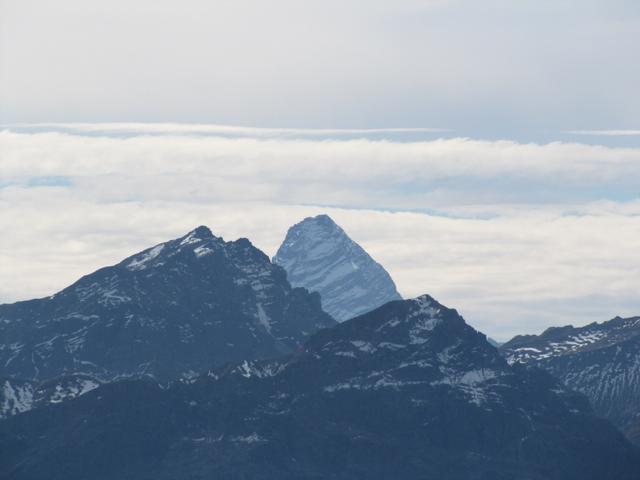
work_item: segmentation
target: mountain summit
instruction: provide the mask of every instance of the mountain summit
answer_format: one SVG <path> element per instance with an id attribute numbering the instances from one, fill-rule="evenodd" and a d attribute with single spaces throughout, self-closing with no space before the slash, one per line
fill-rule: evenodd
<path id="1" fill-rule="evenodd" d="M 268 257 L 244 238 L 228 242 L 214 235 L 207 227 L 201 226 L 181 237 L 149 248 L 114 265 L 97 270 L 51 297 L 9 304 L 0 305 L 0 377 L 39 381 L 62 375 L 81 374 L 103 381 L 130 376 L 147 376 L 161 382 L 193 377 L 215 366 L 248 358 L 267 358 L 291 352 L 300 346 L 315 330 L 336 324 L 321 308 L 319 296 L 300 288 L 292 288 L 283 269 L 271 263 Z"/>
<path id="2" fill-rule="evenodd" d="M 340 322 L 369 311 L 389 301 L 401 299 L 393 280 L 383 267 L 369 256 L 365 250 L 355 242 L 328 215 L 319 215 L 315 217 L 309 217 L 291 227 L 272 261 L 287 270 L 287 277 L 293 286 L 299 286 L 320 293 L 323 309 Z"/>

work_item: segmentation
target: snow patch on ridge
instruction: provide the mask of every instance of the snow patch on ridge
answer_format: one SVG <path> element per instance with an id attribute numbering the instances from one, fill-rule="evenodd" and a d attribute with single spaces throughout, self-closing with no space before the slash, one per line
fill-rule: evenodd
<path id="1" fill-rule="evenodd" d="M 426 296 L 422 296 L 415 299 L 414 302 L 419 307 L 407 317 L 407 320 L 413 323 L 409 333 L 411 344 L 422 344 L 428 341 L 428 336 L 425 336 L 425 333 L 430 332 L 443 321 L 439 316 L 440 309 L 432 306 L 432 301 Z"/>
<path id="2" fill-rule="evenodd" d="M 27 384 L 23 386 L 13 385 L 8 379 L 2 386 L 2 396 L 0 406 L 0 418 L 4 418 L 21 413 L 25 412 L 31 409 L 33 404 L 33 389 L 31 385 Z"/>
<path id="3" fill-rule="evenodd" d="M 154 247 L 148 251 L 138 255 L 125 267 L 132 271 L 136 271 L 145 269 L 148 265 L 147 264 L 158 256 L 164 248 L 165 246 L 163 243 Z"/>
<path id="4" fill-rule="evenodd" d="M 196 232 L 195 230 L 191 232 L 180 242 L 179 246 L 183 246 L 193 244 L 201 241 L 203 240 L 196 236 Z"/>
<path id="5" fill-rule="evenodd" d="M 271 318 L 267 314 L 264 309 L 261 303 L 257 303 L 257 317 L 258 321 L 265 329 L 271 335 Z"/>
<path id="6" fill-rule="evenodd" d="M 75 398 L 85 394 L 99 387 L 99 383 L 93 380 L 86 379 L 82 379 L 68 386 L 57 385 L 53 394 L 48 401 L 51 403 L 59 403 L 65 400 Z"/>
<path id="7" fill-rule="evenodd" d="M 205 246 L 199 246 L 193 250 L 195 255 L 199 258 L 212 253 L 214 252 L 214 250 Z"/>
<path id="8" fill-rule="evenodd" d="M 251 377 L 263 378 L 272 377 L 277 375 L 285 369 L 286 365 L 280 363 L 264 364 L 260 364 L 256 362 L 244 360 L 241 364 L 234 368 L 233 372 L 238 373 L 245 378 L 253 378 Z M 208 376 L 218 378 L 212 371 Z"/>
<path id="9" fill-rule="evenodd" d="M 253 433 L 243 436 L 242 435 L 236 436 L 231 438 L 231 441 L 235 442 L 248 443 L 264 442 L 267 440 L 260 436 L 259 436 L 257 432 L 253 432 Z"/>

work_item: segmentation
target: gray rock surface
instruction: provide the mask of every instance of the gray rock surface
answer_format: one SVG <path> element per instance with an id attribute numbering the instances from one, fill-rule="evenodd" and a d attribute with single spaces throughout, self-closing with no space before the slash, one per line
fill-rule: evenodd
<path id="1" fill-rule="evenodd" d="M 287 271 L 288 280 L 292 285 L 320 293 L 323 309 L 339 321 L 344 321 L 369 311 L 392 300 L 397 300 L 401 298 L 391 277 L 383 267 L 369 256 L 367 252 L 355 242 L 327 215 L 306 218 L 290 228 L 273 261 Z"/>
<path id="2" fill-rule="evenodd" d="M 110 382 L 78 398 L 25 412 L 0 422 L 0 477 L 15 480 L 164 480 L 187 479 L 264 480 L 386 480 L 396 478 L 406 480 L 637 480 L 640 469 L 640 453 L 608 422 L 594 416 L 585 397 L 569 389 L 542 369 L 509 363 L 457 313 L 425 295 L 413 300 L 390 302 L 369 313 L 314 334 L 298 352 L 273 360 L 228 365 L 186 383 L 175 383 L 165 388 L 143 379 Z"/>

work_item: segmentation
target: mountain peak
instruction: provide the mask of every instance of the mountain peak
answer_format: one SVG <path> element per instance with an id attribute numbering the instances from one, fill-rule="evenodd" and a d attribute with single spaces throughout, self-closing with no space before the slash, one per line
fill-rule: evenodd
<path id="1" fill-rule="evenodd" d="M 441 306 L 431 295 L 427 294 L 423 294 L 412 299 L 408 299 L 408 301 L 411 301 L 421 306 L 435 304 Z"/>
<path id="2" fill-rule="evenodd" d="M 292 285 L 306 288 L 320 293 L 323 308 L 338 321 L 343 321 L 371 310 L 389 301 L 401 299 L 391 278 L 382 266 L 369 256 L 367 252 L 347 235 L 345 231 L 327 215 L 323 214 L 313 217 L 308 217 L 290 228 L 273 261 L 284 268 Z"/>
<path id="3" fill-rule="evenodd" d="M 217 365 L 242 359 L 266 358 L 296 350 L 314 331 L 336 323 L 322 309 L 317 295 L 291 287 L 282 268 L 271 263 L 268 257 L 244 238 L 231 243 L 214 236 L 207 227 L 201 226 L 178 238 L 162 243 L 131 256 L 114 266 L 105 267 L 83 277 L 51 298 L 0 307 L 0 317 L 9 321 L 0 322 L 0 337 L 19 347 L 8 350 L 0 348 L 0 361 L 5 367 L 5 375 L 17 378 L 41 380 L 68 373 L 83 373 L 107 380 L 120 376 L 150 376 L 167 381 L 183 378 Z"/>
<path id="4" fill-rule="evenodd" d="M 312 337 L 306 345 L 306 350 L 318 358 L 338 356 L 372 360 L 392 356 L 399 362 L 414 362 L 426 356 L 430 358 L 435 354 L 440 365 L 447 366 L 454 358 L 465 362 L 470 355 L 486 367 L 505 369 L 507 364 L 487 342 L 485 336 L 468 325 L 455 309 L 451 309 L 439 303 L 429 295 L 423 295 L 414 299 L 393 301 L 362 315 L 342 323 L 332 329 L 320 331 Z"/>
<path id="5" fill-rule="evenodd" d="M 304 219 L 301 223 L 308 222 L 314 222 L 322 225 L 336 228 L 342 230 L 329 215 L 325 214 L 320 214 L 314 217 L 308 217 Z"/>
<path id="6" fill-rule="evenodd" d="M 335 223 L 332 218 L 325 214 L 307 217 L 290 227 L 283 245 L 287 244 L 288 247 L 294 247 L 299 240 L 305 240 L 311 237 L 319 240 L 330 237 L 350 239 L 339 225 Z"/>
<path id="7" fill-rule="evenodd" d="M 195 234 L 197 237 L 202 239 L 215 237 L 214 236 L 212 232 L 208 227 L 204 225 L 200 225 L 190 232 L 191 233 Z"/>
<path id="8" fill-rule="evenodd" d="M 203 241 L 217 238 L 207 226 L 200 225 L 183 236 L 180 243 L 181 245 L 190 243 L 194 243 L 198 241 Z"/>
<path id="9" fill-rule="evenodd" d="M 215 236 L 207 226 L 199 226 L 178 239 L 162 243 L 138 253 L 124 260 L 121 264 L 125 266 L 128 270 L 133 272 L 147 269 L 154 266 L 160 266 L 164 265 L 166 260 L 185 248 L 192 249 L 195 256 L 199 258 L 213 251 L 210 244 L 214 243 L 223 244 L 223 239 Z"/>

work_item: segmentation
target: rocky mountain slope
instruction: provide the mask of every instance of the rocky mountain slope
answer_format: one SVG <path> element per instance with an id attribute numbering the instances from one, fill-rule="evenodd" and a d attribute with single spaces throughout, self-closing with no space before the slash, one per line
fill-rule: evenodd
<path id="1" fill-rule="evenodd" d="M 215 366 L 244 359 L 269 358 L 296 350 L 315 330 L 333 325 L 335 321 L 321 309 L 319 296 L 300 288 L 291 287 L 282 268 L 271 263 L 268 257 L 245 239 L 229 242 L 213 235 L 207 227 L 199 227 L 181 238 L 160 244 L 130 257 L 115 265 L 98 270 L 51 297 L 0 306 L 0 378 L 9 378 L 18 383 L 28 381 L 34 391 L 41 388 L 40 382 L 72 374 L 88 376 L 99 382 L 134 376 L 147 376 L 161 382 L 193 377 Z"/>
<path id="2" fill-rule="evenodd" d="M 518 362 L 534 364 L 544 368 L 560 379 L 569 387 L 585 394 L 590 400 L 596 412 L 619 426 L 626 435 L 635 442 L 640 444 L 640 317 L 627 318 L 618 317 L 606 322 L 590 324 L 584 327 L 577 328 L 570 326 L 549 329 L 540 335 L 518 336 L 501 346 L 501 351 L 510 363 Z"/>
<path id="3" fill-rule="evenodd" d="M 611 424 L 594 416 L 585 398 L 569 390 L 543 370 L 517 364 L 509 365 L 482 334 L 469 327 L 459 315 L 426 295 L 413 300 L 391 302 L 369 313 L 313 335 L 300 352 L 276 360 L 245 362 L 218 369 L 190 382 L 174 384 L 165 389 L 144 380 L 112 382 L 78 398 L 25 413 L 0 422 L 0 474 L 1 478 L 63 480 L 91 478 L 100 480 L 197 478 L 254 479 L 350 479 L 549 480 L 638 479 L 640 453 Z"/>
<path id="4" fill-rule="evenodd" d="M 273 261 L 287 270 L 287 276 L 292 285 L 306 288 L 320 293 L 324 310 L 340 322 L 369 311 L 389 301 L 401 299 L 391 278 L 384 268 L 369 256 L 365 250 L 356 243 L 327 215 L 319 215 L 315 217 L 309 217 L 290 228 Z"/>

